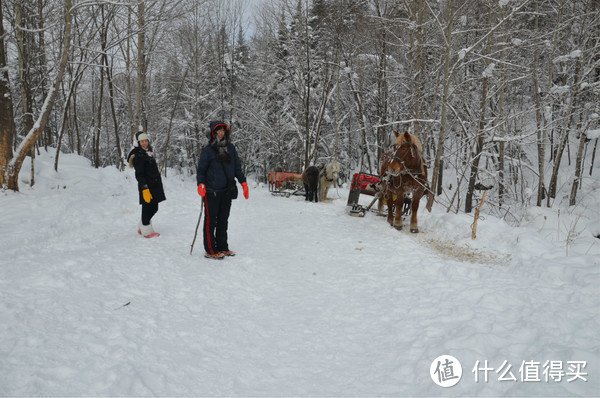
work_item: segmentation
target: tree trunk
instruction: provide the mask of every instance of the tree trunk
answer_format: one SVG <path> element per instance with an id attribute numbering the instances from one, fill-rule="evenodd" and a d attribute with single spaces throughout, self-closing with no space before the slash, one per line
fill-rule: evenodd
<path id="1" fill-rule="evenodd" d="M 41 114 L 38 117 L 33 127 L 14 152 L 12 159 L 0 159 L 0 170 L 3 170 L 3 183 L 7 188 L 15 191 L 19 191 L 18 182 L 18 175 L 25 158 L 30 152 L 43 132 L 51 112 L 62 80 L 69 56 L 71 36 L 71 24 L 72 22 L 71 9 L 72 0 L 65 0 L 64 4 L 65 20 L 64 34 L 60 61 L 54 83 L 45 99 Z M 5 142 L 5 137 L 1 137 L 0 142 Z M 1 99 L 4 100 L 4 94 Z M 13 117 L 11 113 L 10 118 Z M 2 131 L 4 134 L 4 127 Z M 14 120 L 12 122 L 14 126 Z"/>
<path id="2" fill-rule="evenodd" d="M 556 153 L 554 166 L 550 181 L 549 196 L 555 198 L 556 194 L 558 175 L 564 151 L 567 146 L 574 115 L 575 113 L 575 108 L 580 85 L 581 63 L 580 59 L 576 60 L 575 77 L 574 75 L 575 80 L 570 93 L 569 103 L 565 112 L 565 116 L 568 120 L 567 124 L 561 129 L 560 140 Z"/>
<path id="3" fill-rule="evenodd" d="M 146 75 L 145 54 L 145 0 L 139 0 L 138 7 L 138 40 L 137 44 L 138 48 L 137 55 L 137 78 L 136 97 L 135 120 L 135 124 L 133 134 L 140 130 L 140 126 L 145 131 L 147 130 L 144 105 L 145 95 L 145 85 Z"/>
<path id="4" fill-rule="evenodd" d="M 304 152 L 304 170 L 310 165 L 310 157 L 311 137 L 310 120 L 311 88 L 313 79 L 311 68 L 310 40 L 308 32 L 308 18 L 303 20 L 303 14 L 309 10 L 303 10 L 302 0 L 298 0 L 297 5 L 297 38 L 298 52 L 297 56 L 298 64 L 298 93 L 301 94 L 299 108 L 301 111 L 299 115 L 298 124 L 303 123 L 305 145 Z"/>
<path id="5" fill-rule="evenodd" d="M 82 145 L 81 134 L 79 126 L 79 120 L 77 111 L 78 107 L 77 100 L 78 97 L 76 92 L 73 93 L 72 120 L 74 126 L 77 149 L 77 154 L 82 156 Z"/>
<path id="6" fill-rule="evenodd" d="M 536 126 L 537 138 L 538 160 L 538 192 L 536 205 L 541 207 L 543 199 L 545 196 L 544 173 L 545 158 L 546 138 L 546 131 L 542 128 L 543 116 L 543 112 L 541 100 L 541 96 L 538 73 L 539 61 L 539 51 L 537 45 L 534 51 L 534 60 L 532 69 L 534 86 L 534 93 L 536 109 Z M 535 27 L 535 31 L 539 33 L 539 1 L 536 1 Z"/>
<path id="7" fill-rule="evenodd" d="M 558 49 L 559 41 L 560 24 L 561 24 L 564 5 L 564 0 L 561 0 L 560 2 L 557 20 L 557 28 L 555 29 L 553 41 L 552 52 L 550 59 L 553 60 Z M 554 168 L 549 182 L 548 195 L 548 201 L 547 206 L 550 207 L 550 199 L 556 197 L 556 190 L 557 178 L 556 169 Z M 548 80 L 546 92 L 549 94 L 553 84 L 554 69 L 555 67 L 554 62 L 549 62 Z M 554 147 L 553 138 L 550 143 L 550 156 L 558 154 Z M 550 121 L 545 116 L 544 121 L 544 129 L 547 129 Z M 554 159 L 556 163 L 560 164 L 560 160 L 555 157 Z M 551 102 L 548 106 L 549 109 L 553 109 L 553 105 Z M 554 137 L 553 132 L 551 137 Z"/>
<path id="8" fill-rule="evenodd" d="M 37 51 L 34 47 L 33 33 L 30 33 L 36 28 L 31 18 L 31 10 L 24 10 L 25 4 L 18 2 L 15 5 L 15 28 L 17 41 L 19 72 L 19 86 L 21 94 L 21 104 L 23 115 L 23 125 L 24 131 L 28 132 L 33 128 L 34 120 L 33 121 L 34 96 L 32 88 L 34 86 L 33 79 L 33 53 Z M 35 185 L 35 152 L 33 146 L 30 153 L 31 157 L 30 186 Z"/>
<path id="9" fill-rule="evenodd" d="M 94 167 L 99 169 L 100 165 L 100 145 L 102 126 L 103 119 L 102 114 L 104 86 L 104 70 L 101 66 L 99 69 L 100 76 L 99 89 L 99 94 L 97 112 L 97 125 L 95 129 L 94 146 Z"/>
<path id="10" fill-rule="evenodd" d="M 354 80 L 353 73 L 350 67 L 347 72 L 348 74 L 348 83 L 354 99 L 356 108 L 357 118 L 359 122 L 361 129 L 361 152 L 360 171 L 364 171 L 364 159 L 366 155 L 367 160 L 366 162 L 368 166 L 368 172 L 372 173 L 371 163 L 366 139 L 366 134 L 367 126 L 366 119 L 362 102 L 362 98 Z M 347 59 L 345 59 L 346 65 L 351 65 Z"/>
<path id="11" fill-rule="evenodd" d="M 575 66 L 574 79 L 570 92 L 569 104 L 563 116 L 568 119 L 567 126 L 561 129 L 560 141 L 557 149 L 552 173 L 549 184 L 549 197 L 556 198 L 558 174 L 564 150 L 567 144 L 570 128 L 573 122 L 573 114 L 576 113 L 576 107 L 581 88 L 579 83 L 582 83 L 583 75 L 590 72 L 585 72 L 586 67 L 582 63 L 581 57 L 577 59 Z M 583 47 L 585 47 L 584 43 L 588 37 L 597 37 L 598 28 L 594 29 L 592 27 L 597 25 L 597 19 L 590 24 L 586 23 L 587 17 L 582 20 L 578 21 L 581 27 L 579 30 L 580 34 L 576 42 Z M 590 2 L 584 15 L 593 15 L 593 11 L 597 11 L 597 7 Z M 562 1 L 559 16 L 562 16 Z M 592 45 L 597 45 L 597 40 L 594 41 Z M 550 206 L 549 200 L 547 205 Z M 562 41 L 557 39 L 557 42 Z"/>
<path id="12" fill-rule="evenodd" d="M 319 146 L 322 127 L 330 97 L 333 87 L 333 74 L 329 75 L 329 69 L 327 66 L 324 75 L 325 79 L 323 83 L 320 102 L 315 115 L 315 119 L 313 123 L 312 129 L 315 133 L 315 137 L 309 157 L 309 162 L 311 162 L 315 159 Z"/>
<path id="13" fill-rule="evenodd" d="M 46 82 L 48 75 L 48 64 L 46 54 L 45 38 L 46 30 L 44 22 L 44 6 L 46 2 L 45 0 L 37 0 L 37 21 L 36 25 L 38 40 L 37 50 L 35 56 L 37 59 L 37 74 L 36 81 L 41 83 L 40 94 L 41 92 L 41 98 L 45 98 L 47 94 L 45 82 Z M 52 143 L 51 129 L 45 129 L 45 134 L 41 137 L 45 136 L 44 143 L 46 147 Z"/>
<path id="14" fill-rule="evenodd" d="M 131 50 L 132 34 L 133 36 L 132 27 L 132 13 L 131 9 L 128 9 L 127 32 L 127 38 L 124 52 L 126 76 L 125 81 L 127 97 L 127 103 L 130 127 L 130 141 L 132 141 L 138 128 L 136 124 L 137 120 L 133 103 L 134 94 L 132 87 L 132 69 Z"/>
<path id="15" fill-rule="evenodd" d="M 381 48 L 378 55 L 377 75 L 377 119 L 379 124 L 376 135 L 377 141 L 377 160 L 381 159 L 391 139 L 387 134 L 388 97 L 388 78 L 387 74 L 388 64 L 388 57 L 387 40 L 385 20 L 379 2 L 376 2 L 377 15 L 381 24 L 380 28 L 381 32 L 378 36 L 378 40 Z"/>
<path id="16" fill-rule="evenodd" d="M 164 171 L 164 176 L 167 177 L 167 171 L 168 155 L 171 135 L 172 125 L 179 102 L 181 96 L 181 92 L 186 81 L 186 78 L 190 68 L 191 64 L 186 67 L 186 69 L 182 79 L 175 96 L 175 102 L 172 109 L 170 117 L 169 123 L 166 134 L 166 141 L 163 150 L 164 154 L 164 158 L 162 168 L 161 166 L 161 171 Z"/>
<path id="17" fill-rule="evenodd" d="M 119 170 L 124 170 L 125 165 L 124 164 L 120 139 L 119 134 L 118 121 L 116 113 L 114 97 L 114 88 L 112 76 L 112 68 L 109 62 L 107 52 L 107 38 L 109 22 L 106 19 L 104 15 L 104 7 L 102 6 L 102 20 L 101 39 L 102 55 L 103 69 L 104 67 L 107 80 L 109 93 L 109 101 L 114 130 L 115 140 L 115 144 L 117 151 L 117 156 L 116 165 Z"/>
<path id="18" fill-rule="evenodd" d="M 13 157 L 13 141 L 15 133 L 15 129 L 13 107 L 6 56 L 4 41 L 4 37 L 5 33 L 3 25 L 3 17 L 2 6 L 0 5 L 0 42 L 0 131 L 0 188 L 4 189 L 15 185 L 17 181 L 8 181 L 12 175 L 14 179 L 14 173 L 8 168 Z"/>
<path id="19" fill-rule="evenodd" d="M 18 49 L 19 77 L 19 84 L 21 95 L 21 105 L 23 113 L 23 126 L 25 131 L 29 132 L 33 127 L 34 122 L 33 117 L 33 96 L 31 88 L 31 65 L 30 60 L 32 56 L 31 52 L 34 50 L 32 47 L 31 33 L 26 31 L 26 27 L 30 25 L 25 19 L 23 5 L 19 1 L 15 5 L 15 17 L 17 45 Z"/>
<path id="20" fill-rule="evenodd" d="M 58 171 L 58 166 L 61 149 L 63 136 L 65 131 L 68 120 L 68 112 L 70 107 L 70 103 L 73 91 L 74 91 L 76 86 L 77 86 L 77 82 L 74 82 L 71 86 L 65 102 L 62 114 L 62 119 L 61 126 L 59 131 L 56 152 L 54 166 L 55 171 Z"/>
<path id="21" fill-rule="evenodd" d="M 424 30 L 423 25 L 426 13 L 423 0 L 412 1 L 415 7 L 416 32 L 414 34 L 414 39 L 410 41 L 414 44 L 414 78 L 411 82 L 413 87 L 412 98 L 412 117 L 414 121 L 414 135 L 421 138 L 421 123 L 419 122 L 423 117 L 423 108 L 422 85 L 426 78 L 425 45 Z"/>
<path id="22" fill-rule="evenodd" d="M 506 140 L 506 129 L 507 121 L 505 118 L 505 108 L 506 90 L 505 86 L 506 78 L 506 66 L 501 61 L 500 70 L 501 79 L 499 91 L 499 103 L 498 107 L 499 117 L 499 130 L 501 138 L 498 144 L 498 200 L 500 208 L 504 204 L 505 198 L 505 186 L 506 182 L 505 175 L 505 162 Z M 505 51 L 507 40 L 507 35 L 503 34 L 501 39 L 500 50 L 500 60 L 505 61 Z M 502 9 L 500 12 L 503 13 Z"/>
<path id="23" fill-rule="evenodd" d="M 465 212 L 469 214 L 472 210 L 472 203 L 479 167 L 484 144 L 486 105 L 488 97 L 488 91 L 489 77 L 484 76 L 482 86 L 480 109 L 480 115 L 477 135 L 476 138 L 475 151 L 472 156 L 471 166 L 468 185 L 465 202 Z M 487 42 L 484 61 L 485 69 L 487 69 L 491 62 L 489 57 L 491 48 L 491 38 L 489 38 Z M 491 22 L 492 14 L 491 8 L 488 14 L 488 26 Z"/>
<path id="24" fill-rule="evenodd" d="M 450 82 L 450 63 L 452 44 L 452 33 L 455 9 L 455 5 L 454 0 L 449 0 L 447 4 L 447 24 L 444 33 L 446 46 L 445 50 L 443 71 L 444 77 L 442 82 L 443 86 L 442 107 L 441 111 L 440 130 L 438 138 L 438 143 L 435 160 L 432 172 L 432 183 L 431 188 L 434 194 L 428 196 L 427 209 L 431 210 L 435 194 L 440 195 L 442 191 L 443 163 L 444 146 L 446 125 L 447 121 L 447 113 Z"/>
<path id="25" fill-rule="evenodd" d="M 587 137 L 586 133 L 582 131 L 581 135 L 577 154 L 575 176 L 572 185 L 569 203 L 573 207 L 576 203 L 577 190 L 579 189 L 580 184 L 582 175 L 583 167 L 584 150 Z"/>

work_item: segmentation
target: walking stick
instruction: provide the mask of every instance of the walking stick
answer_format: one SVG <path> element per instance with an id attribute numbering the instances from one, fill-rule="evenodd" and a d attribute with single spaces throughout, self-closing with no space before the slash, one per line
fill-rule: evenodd
<path id="1" fill-rule="evenodd" d="M 191 243 L 190 255 L 192 255 L 192 253 L 197 235 L 197 233 L 200 223 L 202 216 L 204 204 L 204 198 L 202 198 L 201 207 L 201 209 L 198 220 L 192 244 Z"/>

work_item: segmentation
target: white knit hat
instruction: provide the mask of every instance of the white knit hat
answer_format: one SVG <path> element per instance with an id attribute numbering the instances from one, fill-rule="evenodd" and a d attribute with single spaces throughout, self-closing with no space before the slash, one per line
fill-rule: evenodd
<path id="1" fill-rule="evenodd" d="M 141 141 L 145 140 L 149 140 L 149 139 L 148 135 L 145 132 L 141 131 L 136 134 L 136 139 L 138 142 Z"/>

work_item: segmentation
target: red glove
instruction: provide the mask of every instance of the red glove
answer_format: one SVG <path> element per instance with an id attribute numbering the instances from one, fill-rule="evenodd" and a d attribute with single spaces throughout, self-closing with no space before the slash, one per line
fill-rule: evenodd
<path id="1" fill-rule="evenodd" d="M 206 194 L 206 189 L 205 184 L 199 184 L 197 189 L 198 193 L 201 197 L 204 197 Z"/>
<path id="2" fill-rule="evenodd" d="M 249 197 L 249 193 L 248 186 L 246 182 L 242 182 L 241 185 L 243 189 L 243 195 L 247 200 Z"/>

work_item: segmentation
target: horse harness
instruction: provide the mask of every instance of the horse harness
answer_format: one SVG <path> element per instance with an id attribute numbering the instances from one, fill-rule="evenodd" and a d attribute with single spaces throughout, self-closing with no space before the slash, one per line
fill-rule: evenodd
<path id="1" fill-rule="evenodd" d="M 391 158 L 391 159 L 396 160 L 403 166 L 403 170 L 401 170 L 398 176 L 394 176 L 390 174 L 386 171 L 382 177 L 382 179 L 387 179 L 389 184 L 394 188 L 397 189 L 402 185 L 402 175 L 408 175 L 413 178 L 415 182 L 422 186 L 427 190 L 429 188 L 418 179 L 421 177 L 423 172 L 422 167 L 422 161 L 418 169 L 414 170 L 414 171 L 407 167 L 404 161 L 404 156 L 401 157 L 396 155 L 397 149 Z M 398 149 L 405 145 L 410 146 L 411 153 L 416 150 L 416 144 L 409 142 L 405 142 L 398 147 Z M 398 186 L 394 181 L 394 177 L 400 177 L 400 182 Z"/>

